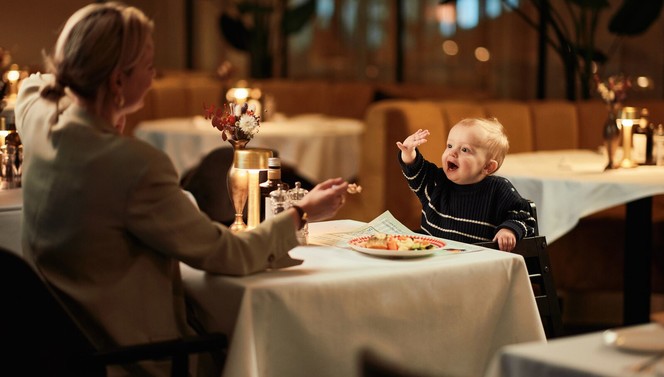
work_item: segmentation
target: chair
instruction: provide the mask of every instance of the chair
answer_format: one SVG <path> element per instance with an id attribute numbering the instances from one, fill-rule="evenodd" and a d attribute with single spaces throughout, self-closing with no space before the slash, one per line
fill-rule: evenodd
<path id="1" fill-rule="evenodd" d="M 386 359 L 384 356 L 378 354 L 375 350 L 369 349 L 362 349 L 359 354 L 359 361 L 360 377 L 429 377 L 417 372 L 416 372 L 406 368 L 402 365 L 400 365 L 391 360 Z"/>
<path id="2" fill-rule="evenodd" d="M 561 312 L 548 254 L 546 238 L 540 235 L 536 223 L 535 228 L 534 236 L 525 238 L 519 241 L 512 252 L 523 256 L 524 260 L 526 264 L 538 309 L 547 337 L 552 338 L 558 337 L 563 335 Z M 479 245 L 491 248 L 498 249 L 497 242 L 486 242 L 477 244 Z M 531 212 L 532 216 L 537 220 L 537 211 L 534 203 L 530 200 Z"/>
<path id="3" fill-rule="evenodd" d="M 189 367 L 188 356 L 193 353 L 214 352 L 225 352 L 227 345 L 227 338 L 222 334 L 211 334 L 103 350 L 97 350 L 88 339 L 56 298 L 48 286 L 24 259 L 12 252 L 0 247 L 0 297 L 2 301 L 2 310 L 0 310 L 0 340 L 2 344 L 0 374 L 19 371 L 22 376 L 106 376 L 106 366 L 126 364 L 147 360 L 172 359 L 171 376 L 187 376 Z"/>

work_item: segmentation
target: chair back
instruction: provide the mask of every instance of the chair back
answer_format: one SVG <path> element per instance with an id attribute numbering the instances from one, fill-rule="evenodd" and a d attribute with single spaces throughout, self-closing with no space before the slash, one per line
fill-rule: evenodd
<path id="1" fill-rule="evenodd" d="M 234 149 L 229 147 L 219 147 L 208 153 L 195 167 L 184 173 L 180 181 L 180 186 L 193 195 L 200 210 L 213 220 L 230 227 L 235 219 L 235 209 L 229 195 L 227 183 L 227 175 L 234 159 Z M 291 166 L 282 161 L 281 170 L 282 181 L 288 183 L 290 187 L 294 187 L 295 182 L 300 182 L 303 189 L 310 190 L 316 185 L 302 176 Z M 273 156 L 278 157 L 279 152 L 273 149 Z M 262 179 L 267 179 L 267 172 Z M 245 209 L 245 223 L 247 221 Z"/>
<path id="2" fill-rule="evenodd" d="M 228 345 L 227 336 L 219 333 L 210 333 L 149 343 L 117 347 L 104 350 L 97 350 L 57 299 L 49 286 L 29 264 L 17 254 L 0 247 L 0 298 L 3 304 L 0 313 L 0 341 L 2 345 L 0 375 L 8 374 L 8 371 L 21 371 L 21 376 L 86 377 L 107 376 L 106 366 L 131 364 L 145 360 L 171 360 L 170 371 L 172 377 L 184 377 L 189 375 L 189 354 L 211 353 L 214 361 L 220 364 L 214 368 L 222 370 Z"/>
<path id="3" fill-rule="evenodd" d="M 21 371 L 21 375 L 66 376 L 105 376 L 105 368 L 81 361 L 96 350 L 61 305 L 55 298 L 46 284 L 27 262 L 18 255 L 0 247 L 0 295 L 3 304 L 0 313 L 0 341 L 4 343 L 2 355 L 4 360 L 0 370 Z"/>

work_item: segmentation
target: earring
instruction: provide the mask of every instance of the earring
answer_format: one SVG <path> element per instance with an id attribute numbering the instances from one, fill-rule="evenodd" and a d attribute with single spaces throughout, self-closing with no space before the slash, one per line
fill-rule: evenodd
<path id="1" fill-rule="evenodd" d="M 117 95 L 116 95 L 114 99 L 115 103 L 118 108 L 122 108 L 124 105 L 125 101 L 124 97 L 121 93 Z"/>

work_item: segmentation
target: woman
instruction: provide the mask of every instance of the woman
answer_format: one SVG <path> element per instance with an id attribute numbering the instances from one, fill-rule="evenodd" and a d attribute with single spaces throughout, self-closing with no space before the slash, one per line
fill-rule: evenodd
<path id="1" fill-rule="evenodd" d="M 343 203 L 347 183 L 340 179 L 331 179 L 317 186 L 300 203 L 301 208 L 291 209 L 262 224 L 254 230 L 236 235 L 199 212 L 179 188 L 177 173 L 166 155 L 138 140 L 121 136 L 125 116 L 139 109 L 154 76 L 153 59 L 152 23 L 140 10 L 117 3 L 90 4 L 71 15 L 59 36 L 52 56 L 46 59 L 50 74 L 35 74 L 23 82 L 16 106 L 17 125 L 25 150 L 23 185 L 24 194 L 23 245 L 24 254 L 51 285 L 98 348 L 174 338 L 193 333 L 187 322 L 179 261 L 212 273 L 242 275 L 271 268 L 287 267 L 299 263 L 288 256 L 288 251 L 297 245 L 296 231 L 307 220 L 322 220 L 333 216 Z M 132 367 L 131 374 L 164 374 L 164 365 L 148 364 Z"/>

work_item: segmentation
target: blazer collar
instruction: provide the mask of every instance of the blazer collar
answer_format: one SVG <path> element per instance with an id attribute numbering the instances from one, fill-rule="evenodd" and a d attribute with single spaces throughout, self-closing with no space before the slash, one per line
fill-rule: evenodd
<path id="1" fill-rule="evenodd" d="M 60 123 L 64 125 L 70 122 L 89 126 L 104 133 L 110 133 L 119 134 L 118 130 L 106 120 L 96 115 L 89 112 L 83 107 L 74 103 L 63 112 Z"/>

